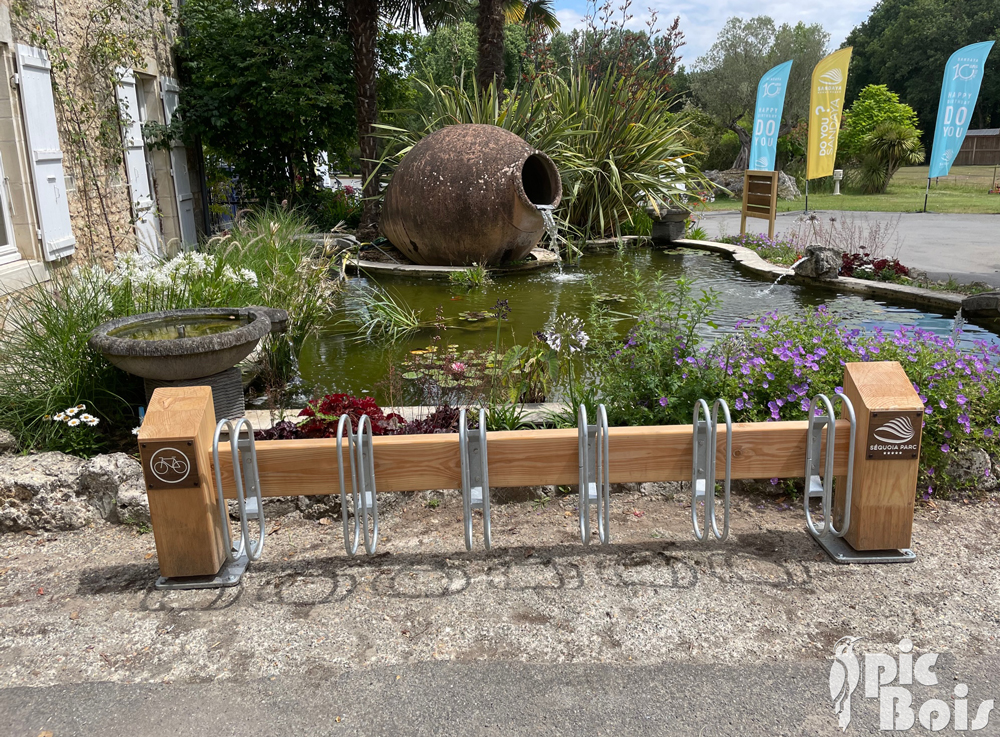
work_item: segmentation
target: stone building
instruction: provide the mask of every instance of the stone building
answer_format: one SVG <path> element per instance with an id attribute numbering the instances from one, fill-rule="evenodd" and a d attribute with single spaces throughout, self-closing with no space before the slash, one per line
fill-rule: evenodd
<path id="1" fill-rule="evenodd" d="M 55 269 L 83 261 L 111 262 L 117 254 L 138 249 L 164 254 L 194 245 L 204 229 L 203 172 L 200 151 L 189 150 L 171 135 L 171 117 L 177 105 L 179 88 L 171 53 L 176 26 L 169 0 L 0 0 L 0 81 L 0 131 L 0 296 L 46 278 Z"/>

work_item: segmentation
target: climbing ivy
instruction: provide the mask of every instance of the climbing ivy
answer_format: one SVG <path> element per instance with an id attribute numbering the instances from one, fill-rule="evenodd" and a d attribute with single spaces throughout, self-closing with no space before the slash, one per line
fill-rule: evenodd
<path id="1" fill-rule="evenodd" d="M 77 235 L 86 237 L 95 253 L 104 240 L 113 255 L 131 239 L 131 218 L 124 220 L 117 214 L 122 202 L 114 191 L 123 178 L 124 157 L 122 131 L 129 122 L 119 107 L 116 92 L 121 68 L 145 70 L 147 57 L 154 58 L 161 69 L 170 68 L 168 30 L 175 21 L 170 0 L 86 0 L 84 7 L 70 11 L 34 0 L 14 0 L 11 14 L 17 37 L 30 45 L 44 49 L 49 55 L 61 142 L 76 183 L 81 209 L 73 225 Z"/>

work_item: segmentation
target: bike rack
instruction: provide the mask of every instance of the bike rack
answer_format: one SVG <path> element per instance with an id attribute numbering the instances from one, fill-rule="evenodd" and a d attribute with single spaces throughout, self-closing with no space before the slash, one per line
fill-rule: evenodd
<path id="1" fill-rule="evenodd" d="M 710 413 L 707 401 L 701 398 L 695 403 L 693 417 L 692 496 L 692 525 L 695 538 L 701 542 L 708 540 L 709 525 L 711 521 L 711 532 L 717 540 L 724 541 L 728 538 L 730 525 L 731 493 L 732 425 L 730 413 L 727 403 L 722 398 L 715 400 Z M 726 455 L 723 498 L 723 529 L 719 530 L 715 504 L 717 431 L 718 427 L 718 414 L 721 407 L 726 425 Z M 703 529 L 699 521 L 698 502 L 703 502 L 705 507 L 705 524 Z"/>
<path id="2" fill-rule="evenodd" d="M 835 394 L 833 401 L 823 393 L 812 397 L 809 406 L 809 424 L 807 432 L 803 502 L 808 532 L 825 551 L 838 563 L 866 563 L 912 562 L 916 557 L 912 550 L 858 551 L 840 540 L 850 529 L 853 476 L 855 457 L 856 417 L 852 402 L 843 394 Z M 844 491 L 844 512 L 840 530 L 834 525 L 832 509 L 834 476 L 833 471 L 836 425 L 834 402 L 839 399 L 850 425 L 848 465 Z M 813 518 L 810 501 L 819 499 L 824 522 L 819 527 Z M 823 429 L 826 429 L 826 449 L 821 466 Z M 820 414 L 816 415 L 817 405 L 822 405 Z"/>
<path id="3" fill-rule="evenodd" d="M 591 530 L 590 507 L 593 502 L 597 505 L 599 538 L 602 544 L 610 544 L 610 484 L 609 461 L 609 429 L 606 411 L 603 404 L 598 406 L 597 425 L 588 425 L 586 407 L 581 404 L 578 415 L 579 447 L 579 510 L 581 539 L 585 545 L 590 543 Z"/>
<path id="4" fill-rule="evenodd" d="M 459 440 L 463 503 L 465 543 L 467 551 L 473 548 L 473 510 L 480 510 L 483 514 L 483 528 L 485 550 L 491 550 L 490 500 L 488 473 L 486 422 L 486 412 L 482 407 L 479 411 L 478 433 L 470 437 L 468 433 L 466 414 L 466 408 L 460 410 L 459 425 Z"/>
<path id="5" fill-rule="evenodd" d="M 835 395 L 835 400 L 839 397 L 850 421 L 850 453 L 845 494 L 844 517 L 841 530 L 835 528 L 832 515 L 833 489 L 834 478 L 833 472 L 836 426 L 836 420 L 833 404 L 825 394 L 818 394 L 809 401 L 809 424 L 807 432 L 805 466 L 805 488 L 803 496 L 803 503 L 808 530 L 816 539 L 828 536 L 843 537 L 850 525 L 850 508 L 853 477 L 853 460 L 856 425 L 853 407 L 848 399 L 841 394 Z M 812 516 L 810 501 L 820 499 L 823 518 L 822 526 L 818 526 Z M 826 430 L 826 451 L 821 468 L 820 456 L 824 429 Z M 823 405 L 821 413 L 817 415 L 816 411 L 819 404 Z"/>
<path id="6" fill-rule="evenodd" d="M 358 433 L 353 432 L 349 415 L 343 414 L 338 424 L 336 446 L 345 550 L 349 556 L 355 555 L 362 537 L 366 553 L 375 554 L 379 530 L 379 523 L 374 474 L 374 459 L 371 422 L 366 414 L 358 422 Z M 350 514 L 346 489 L 343 456 L 343 441 L 345 430 L 348 443 L 348 452 L 351 474 L 351 499 L 354 515 L 354 528 L 352 536 L 350 528 Z M 369 517 L 371 521 L 371 530 L 369 530 Z"/>
<path id="7" fill-rule="evenodd" d="M 224 419 L 218 423 L 214 434 L 212 451 L 216 489 L 226 560 L 218 574 L 211 576 L 203 576 L 169 579 L 161 576 L 154 585 L 159 590 L 174 590 L 227 587 L 238 585 L 250 562 L 259 560 L 263 552 L 266 530 L 252 423 L 244 417 L 236 420 Z M 236 491 L 235 497 L 239 514 L 240 532 L 237 544 L 233 542 L 228 507 L 224 498 L 219 453 L 220 440 L 223 430 L 227 432 L 230 446 Z M 251 541 L 248 524 L 251 520 L 257 522 L 259 528 L 257 542 Z M 246 437 L 240 437 L 243 427 L 248 431 Z"/>

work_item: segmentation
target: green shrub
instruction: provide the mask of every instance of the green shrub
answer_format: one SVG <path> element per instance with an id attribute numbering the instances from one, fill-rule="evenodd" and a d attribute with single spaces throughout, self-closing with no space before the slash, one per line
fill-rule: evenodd
<path id="1" fill-rule="evenodd" d="M 953 337 L 941 337 L 920 328 L 901 326 L 893 332 L 844 327 L 841 320 L 822 306 L 806 316 L 779 316 L 774 313 L 739 323 L 737 333 L 707 349 L 682 358 L 689 378 L 709 396 L 727 398 L 736 422 L 806 419 L 809 398 L 821 392 L 831 396 L 842 391 L 845 362 L 899 361 L 926 406 L 921 448 L 922 494 L 928 497 L 936 488 L 953 489 L 960 485 L 947 475 L 948 462 L 956 450 L 974 445 L 995 455 L 1000 449 L 997 440 L 1000 430 L 1000 348 L 978 341 L 972 349 L 959 349 Z"/>
<path id="2" fill-rule="evenodd" d="M 301 216 L 281 211 L 266 211 L 245 219 L 228 234 L 207 241 L 202 252 L 187 252 L 167 261 L 134 252 L 121 257 L 110 272 L 97 264 L 55 270 L 50 282 L 33 286 L 9 300 L 1 317 L 5 328 L 0 331 L 0 426 L 16 434 L 22 448 L 67 449 L 80 438 L 49 418 L 69 407 L 85 404 L 100 422 L 95 428 L 91 451 L 126 438 L 137 421 L 134 408 L 145 403 L 141 380 L 115 368 L 86 345 L 90 334 L 98 325 L 113 318 L 159 310 L 198 307 L 235 307 L 259 304 L 289 311 L 288 331 L 283 335 L 267 336 L 262 343 L 261 359 L 266 383 L 278 386 L 291 376 L 303 344 L 329 313 L 325 259 L 311 259 L 312 243 L 298 238 L 306 229 Z"/>
<path id="3" fill-rule="evenodd" d="M 323 189 L 302 195 L 308 199 L 303 206 L 303 210 L 308 213 L 312 222 L 319 231 L 328 232 L 340 227 L 355 229 L 360 225 L 362 209 L 362 195 L 360 191 L 349 185 L 335 190 Z"/>
<path id="4" fill-rule="evenodd" d="M 678 205 L 693 192 L 710 191 L 711 187 L 688 159 L 693 155 L 685 114 L 670 113 L 671 101 L 646 89 L 637 90 L 613 70 L 591 85 L 585 75 L 572 77 L 569 83 L 547 74 L 507 93 L 493 89 L 466 91 L 461 85 L 445 86 L 419 81 L 428 102 L 424 109 L 412 112 L 414 124 L 406 129 L 382 125 L 380 134 L 386 143 L 383 164 L 391 169 L 421 138 L 445 126 L 462 123 L 493 124 L 511 131 L 551 157 L 562 176 L 563 198 L 556 216 L 578 236 L 590 238 L 618 235 L 651 200 Z"/>

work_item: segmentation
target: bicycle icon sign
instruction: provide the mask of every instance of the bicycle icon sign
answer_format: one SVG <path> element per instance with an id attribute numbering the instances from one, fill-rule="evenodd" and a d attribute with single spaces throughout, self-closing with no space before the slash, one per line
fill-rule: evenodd
<path id="1" fill-rule="evenodd" d="M 192 466 L 190 460 L 185 453 L 175 448 L 168 447 L 159 449 L 149 459 L 149 469 L 159 482 L 170 484 L 176 484 L 186 480 Z"/>

